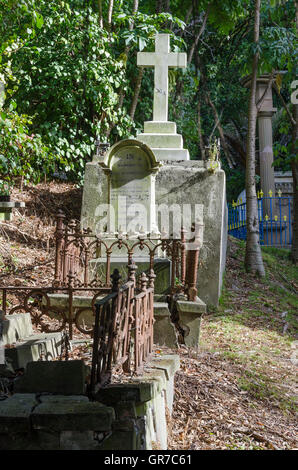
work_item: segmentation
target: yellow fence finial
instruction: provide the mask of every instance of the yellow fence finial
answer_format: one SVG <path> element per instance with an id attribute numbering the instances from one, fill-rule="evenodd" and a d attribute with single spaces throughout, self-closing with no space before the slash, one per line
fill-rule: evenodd
<path id="1" fill-rule="evenodd" d="M 271 198 L 273 194 L 272 190 L 269 190 L 269 194 L 268 192 L 270 198 Z"/>
<path id="2" fill-rule="evenodd" d="M 269 220 L 269 216 L 267 215 L 265 215 L 265 220 L 268 221 Z"/>
<path id="3" fill-rule="evenodd" d="M 260 193 L 260 198 L 263 198 L 264 193 L 263 192 L 261 188 L 259 195 Z"/>

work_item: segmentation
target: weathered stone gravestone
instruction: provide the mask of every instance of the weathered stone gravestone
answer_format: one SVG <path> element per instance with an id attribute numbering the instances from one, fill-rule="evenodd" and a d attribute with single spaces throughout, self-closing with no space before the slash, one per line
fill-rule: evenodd
<path id="1" fill-rule="evenodd" d="M 118 230 L 128 233 L 156 233 L 157 229 L 156 222 L 155 197 L 155 178 L 160 166 L 150 148 L 137 140 L 125 140 L 116 144 L 103 156 L 94 158 L 93 163 L 87 165 L 83 200 L 82 217 L 82 225 L 90 228 L 97 233 L 107 232 L 113 235 Z M 100 200 L 94 196 L 94 192 L 101 195 Z M 98 175 L 102 176 L 99 182 Z"/>
<path id="2" fill-rule="evenodd" d="M 227 234 L 227 216 L 225 192 L 225 174 L 220 168 L 219 162 L 214 168 L 208 161 L 190 161 L 188 151 L 184 149 L 182 136 L 176 133 L 176 123 L 168 121 L 168 67 L 186 67 L 186 54 L 170 52 L 169 35 L 161 34 L 156 36 L 156 49 L 154 53 L 138 53 L 138 66 L 155 67 L 155 76 L 153 114 L 153 120 L 144 123 L 144 132 L 138 135 L 136 140 L 125 140 L 116 144 L 103 155 L 95 155 L 92 162 L 87 163 L 83 196 L 82 225 L 98 232 L 128 231 L 143 231 L 153 233 L 167 225 L 170 232 L 174 225 L 183 225 L 189 230 L 192 223 L 204 222 L 204 244 L 200 254 L 200 262 L 198 274 L 198 295 L 206 304 L 217 305 L 220 297 L 225 261 Z M 157 214 L 164 213 L 159 224 Z"/>

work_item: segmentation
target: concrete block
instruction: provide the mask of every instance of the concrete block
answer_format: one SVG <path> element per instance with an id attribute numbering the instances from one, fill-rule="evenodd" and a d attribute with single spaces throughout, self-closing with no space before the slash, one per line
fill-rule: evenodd
<path id="1" fill-rule="evenodd" d="M 33 362 L 28 363 L 25 374 L 15 384 L 14 390 L 20 393 L 40 393 L 45 392 L 64 395 L 84 395 L 86 386 L 85 382 L 88 370 L 83 361 L 77 360 L 71 361 L 55 361 L 49 362 L 45 361 Z"/>
<path id="2" fill-rule="evenodd" d="M 146 133 L 138 134 L 137 138 L 144 143 L 153 149 L 156 148 L 180 149 L 184 148 L 183 147 L 183 140 L 181 135 L 177 134 L 173 134 L 165 133 L 167 134 L 156 133 L 152 134 Z"/>
<path id="3" fill-rule="evenodd" d="M 93 402 L 70 402 L 62 401 L 54 404 L 51 402 L 40 403 L 34 410 L 31 416 L 33 429 L 37 430 L 66 431 L 77 431 L 81 432 L 86 431 L 95 431 L 102 432 L 111 431 L 112 423 L 115 418 L 114 410 L 99 403 Z"/>
<path id="4" fill-rule="evenodd" d="M 141 382 L 137 383 L 133 383 L 121 384 L 112 384 L 104 388 L 100 389 L 96 395 L 95 399 L 105 404 L 113 406 L 119 402 L 135 401 L 136 402 L 145 402 L 151 400 L 154 394 L 154 384 L 150 383 L 143 383 Z"/>
<path id="5" fill-rule="evenodd" d="M 138 445 L 138 431 L 133 421 L 130 420 L 126 421 L 115 421 L 113 424 L 113 432 L 111 436 L 102 442 L 101 450 L 137 450 L 139 446 Z"/>
<path id="6" fill-rule="evenodd" d="M 169 157 L 156 176 L 156 203 L 169 205 L 176 204 L 181 207 L 185 204 L 190 204 L 193 212 L 197 204 L 201 206 L 204 225 L 204 243 L 200 253 L 197 288 L 198 288 L 198 295 L 206 305 L 217 305 L 221 292 L 222 282 L 225 265 L 226 254 L 227 232 L 226 193 L 225 174 L 223 170 L 209 171 L 204 167 L 204 162 L 198 161 L 171 161 Z M 185 228 L 190 226 L 190 221 L 184 219 Z M 154 153 L 158 156 L 157 152 L 153 149 Z"/>
<path id="7" fill-rule="evenodd" d="M 200 328 L 202 314 L 206 312 L 206 305 L 198 298 L 196 302 L 182 301 L 177 301 L 177 308 L 179 316 L 179 324 L 184 331 L 184 342 L 187 347 L 192 347 L 197 348 L 199 344 Z"/>
<path id="8" fill-rule="evenodd" d="M 7 399 L 0 402 L 0 434 L 3 433 L 15 434 L 16 433 L 28 433 L 30 429 L 30 417 L 31 413 L 34 408 L 38 403 L 36 399 L 35 394 L 14 394 L 13 396 Z"/>
<path id="9" fill-rule="evenodd" d="M 195 302 L 183 300 L 178 300 L 177 303 L 178 312 L 181 313 L 187 313 L 197 315 L 201 315 L 205 313 L 206 313 L 206 305 L 201 299 L 197 298 Z"/>
<path id="10" fill-rule="evenodd" d="M 3 321 L 3 329 L 2 336 L 3 334 L 2 341 L 6 344 L 11 344 L 16 342 L 33 334 L 33 330 L 32 325 L 30 313 L 22 313 L 18 314 L 7 315 Z"/>
<path id="11" fill-rule="evenodd" d="M 5 359 L 11 364 L 14 369 L 25 368 L 28 363 L 34 361 L 40 361 L 41 359 L 47 361 L 55 359 L 61 354 L 62 340 L 62 332 L 57 333 L 45 333 L 35 334 L 24 339 L 20 342 L 15 344 L 15 346 L 11 348 L 5 349 Z"/>
<path id="12" fill-rule="evenodd" d="M 172 163 L 170 162 L 177 161 L 187 161 L 191 158 L 189 156 L 189 152 L 187 149 L 161 148 L 157 148 L 153 147 L 152 150 L 158 161 L 166 161 Z"/>
<path id="13" fill-rule="evenodd" d="M 168 304 L 164 302 L 154 302 L 154 316 L 155 320 L 154 327 L 154 344 L 161 346 L 166 346 L 172 348 L 174 348 L 178 346 L 176 331 L 175 327 L 170 319 L 170 312 L 168 308 Z"/>
<path id="14" fill-rule="evenodd" d="M 173 355 L 163 355 L 159 357 L 155 357 L 151 360 L 150 364 L 152 368 L 162 369 L 166 372 L 166 376 L 168 380 L 179 370 L 180 366 L 180 360 L 179 355 Z"/>
<path id="15" fill-rule="evenodd" d="M 178 355 L 164 355 L 166 356 L 157 357 L 152 360 L 151 363 L 152 368 L 161 369 L 165 371 L 166 377 L 166 404 L 169 410 L 170 414 L 172 414 L 174 395 L 174 377 L 175 373 L 179 370 L 180 366 L 180 359 Z"/>

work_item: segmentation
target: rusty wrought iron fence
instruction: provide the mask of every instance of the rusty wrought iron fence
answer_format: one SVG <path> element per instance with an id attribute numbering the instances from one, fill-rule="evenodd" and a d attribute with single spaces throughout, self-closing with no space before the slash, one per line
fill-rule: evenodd
<path id="1" fill-rule="evenodd" d="M 145 361 L 149 359 L 153 349 L 154 300 L 154 274 L 152 270 L 148 279 L 144 272 L 141 277 L 141 292 L 138 293 L 135 280 L 136 265 L 132 263 L 129 267 L 129 280 L 123 285 L 119 287 L 120 274 L 118 270 L 114 270 L 112 277 L 113 281 L 112 293 L 95 303 L 95 318 L 91 375 L 90 392 L 94 393 L 102 386 L 110 382 L 112 374 L 112 367 L 114 363 L 121 367 L 124 372 L 137 373 L 141 371 Z"/>
<path id="2" fill-rule="evenodd" d="M 190 250 L 186 242 L 186 232 L 182 227 L 180 239 L 174 239 L 164 233 L 159 237 L 151 237 L 145 234 L 130 237 L 119 233 L 111 235 L 102 234 L 96 235 L 87 230 L 81 230 L 79 223 L 73 222 L 66 224 L 64 215 L 60 212 L 57 217 L 55 237 L 56 248 L 54 277 L 52 285 L 43 287 L 18 286 L 0 287 L 2 294 L 2 308 L 5 315 L 21 312 L 29 312 L 34 325 L 44 332 L 59 332 L 68 328 L 69 339 L 73 338 L 74 326 L 82 333 L 93 336 L 93 349 L 91 383 L 92 391 L 109 381 L 113 364 L 121 365 L 123 371 L 139 372 L 152 351 L 153 345 L 154 303 L 154 259 L 161 253 L 171 261 L 171 276 L 170 295 L 183 292 L 188 300 L 195 300 L 197 293 L 196 286 L 200 243 L 196 243 L 196 236 L 194 232 Z M 127 256 L 127 271 L 124 278 L 124 284 L 120 286 L 121 275 L 115 269 L 111 277 L 111 257 L 116 250 Z M 136 252 L 146 252 L 149 259 L 149 272 L 137 275 L 137 267 L 134 262 L 133 257 Z M 16 300 L 12 303 L 12 294 Z"/>
<path id="3" fill-rule="evenodd" d="M 130 238 L 118 233 L 112 238 L 103 234 L 99 236 L 93 234 L 88 230 L 81 230 L 79 222 L 71 222 L 66 225 L 64 213 L 58 212 L 55 236 L 56 247 L 54 277 L 52 286 L 38 287 L 21 286 L 1 287 L 2 295 L 2 308 L 5 315 L 20 312 L 30 312 L 33 323 L 44 332 L 60 332 L 68 326 L 70 339 L 73 337 L 73 326 L 85 334 L 93 335 L 93 329 L 95 310 L 94 306 L 96 301 L 110 293 L 112 287 L 111 280 L 111 255 L 117 251 L 127 256 L 128 267 L 133 265 L 133 257 L 136 252 L 147 253 L 149 260 L 149 276 L 154 270 L 154 259 L 160 252 L 171 261 L 171 276 L 170 295 L 181 292 L 185 294 L 188 300 L 195 300 L 197 293 L 197 276 L 199 252 L 199 245 L 192 240 L 191 249 L 187 249 L 186 232 L 182 227 L 180 239 L 173 239 L 164 233 L 159 237 L 152 238 L 143 234 Z M 134 283 L 141 289 L 142 283 L 141 274 L 134 273 Z M 13 293 L 17 304 L 11 305 L 7 297 Z M 122 276 L 125 282 L 126 277 L 130 278 L 131 272 Z"/>
<path id="4" fill-rule="evenodd" d="M 53 286 L 61 288 L 68 286 L 84 288 L 92 287 L 103 288 L 110 287 L 111 265 L 111 258 L 113 253 L 117 252 L 127 256 L 128 265 L 131 263 L 136 252 L 147 254 L 149 261 L 149 272 L 154 269 L 154 261 L 159 252 L 171 261 L 171 280 L 170 293 L 183 292 L 188 296 L 188 300 L 194 300 L 197 294 L 196 288 L 199 250 L 200 243 L 196 243 L 196 233 L 191 241 L 191 249 L 187 249 L 186 231 L 182 226 L 180 239 L 172 238 L 169 234 L 163 233 L 159 236 L 147 234 L 130 235 L 121 233 L 109 234 L 102 233 L 97 235 L 92 233 L 88 230 L 81 230 L 80 223 L 73 221 L 68 224 L 64 222 L 65 215 L 59 211 L 57 218 L 57 226 L 55 235 L 56 243 L 55 273 Z M 99 258 L 102 262 L 96 262 Z"/>

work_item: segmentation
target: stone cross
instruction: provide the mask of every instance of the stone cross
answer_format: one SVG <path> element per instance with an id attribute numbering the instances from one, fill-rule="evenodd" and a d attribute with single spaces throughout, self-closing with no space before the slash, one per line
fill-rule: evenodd
<path id="1" fill-rule="evenodd" d="M 155 53 L 142 52 L 138 52 L 137 57 L 137 65 L 145 67 L 155 67 L 154 86 L 153 120 L 154 121 L 168 121 L 168 68 L 178 67 L 185 68 L 187 64 L 187 57 L 186 53 L 176 53 L 170 52 L 170 34 L 157 34 L 155 41 Z"/>

